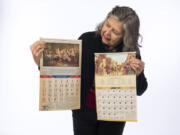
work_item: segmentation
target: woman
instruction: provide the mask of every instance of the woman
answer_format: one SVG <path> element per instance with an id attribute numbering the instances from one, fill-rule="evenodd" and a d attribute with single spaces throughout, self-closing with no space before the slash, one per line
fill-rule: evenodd
<path id="1" fill-rule="evenodd" d="M 136 51 L 136 58 L 130 60 L 130 66 L 135 72 L 137 76 L 137 95 L 142 95 L 147 87 L 147 82 L 143 72 L 144 68 L 144 63 L 141 59 L 140 54 L 138 41 L 139 35 L 139 28 L 140 24 L 139 19 L 135 11 L 128 7 L 121 7 L 117 6 L 111 10 L 108 14 L 106 18 L 102 23 L 98 25 L 97 30 L 93 32 L 88 32 L 83 34 L 78 38 L 82 40 L 82 62 L 81 85 L 81 109 L 77 110 L 73 110 L 73 118 L 74 134 L 77 135 L 122 135 L 125 126 L 125 122 L 116 122 L 98 121 L 97 119 L 95 99 L 94 76 L 95 69 L 94 60 L 94 53 L 113 52 L 125 52 Z M 38 66 L 39 64 L 39 60 L 45 46 L 45 42 L 41 41 L 37 41 L 31 46 L 31 50 L 35 61 Z"/>

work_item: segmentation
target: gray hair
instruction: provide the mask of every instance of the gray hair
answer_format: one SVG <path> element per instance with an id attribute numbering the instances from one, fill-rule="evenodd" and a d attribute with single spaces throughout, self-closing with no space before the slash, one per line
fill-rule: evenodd
<path id="1" fill-rule="evenodd" d="M 96 32 L 99 36 L 100 35 L 102 28 L 105 22 L 109 17 L 113 17 L 117 20 L 123 22 L 123 32 L 124 30 L 123 43 L 124 45 L 122 50 L 123 52 L 136 51 L 137 54 L 139 54 L 139 47 L 141 47 L 138 42 L 139 37 L 141 37 L 140 33 L 139 35 L 139 31 L 140 23 L 139 18 L 135 11 L 132 9 L 128 7 L 121 7 L 117 6 L 113 8 L 112 11 L 109 12 L 105 20 L 96 27 Z"/>

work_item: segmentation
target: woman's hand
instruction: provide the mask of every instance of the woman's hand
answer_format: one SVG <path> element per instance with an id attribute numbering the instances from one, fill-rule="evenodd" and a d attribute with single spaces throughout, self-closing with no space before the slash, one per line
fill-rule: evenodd
<path id="1" fill-rule="evenodd" d="M 40 62 L 40 58 L 42 53 L 44 50 L 46 42 L 42 41 L 36 41 L 35 43 L 30 46 L 31 51 L 35 62 L 39 67 Z"/>
<path id="2" fill-rule="evenodd" d="M 134 58 L 133 57 L 130 61 L 130 65 L 131 67 L 135 72 L 137 76 L 144 70 L 144 65 L 146 64 L 142 61 L 138 59 Z"/>

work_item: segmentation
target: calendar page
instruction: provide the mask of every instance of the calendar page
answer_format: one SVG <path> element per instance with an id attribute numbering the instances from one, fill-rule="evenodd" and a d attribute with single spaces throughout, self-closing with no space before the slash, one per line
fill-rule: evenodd
<path id="1" fill-rule="evenodd" d="M 80 109 L 80 102 L 81 70 L 81 52 L 82 44 L 81 40 L 71 40 L 57 39 L 53 39 L 41 38 L 41 40 L 46 42 L 46 46 L 42 56 L 40 60 L 40 97 L 39 110 L 43 111 L 54 110 L 67 110 Z"/>
<path id="2" fill-rule="evenodd" d="M 98 120 L 111 121 L 137 121 L 136 97 L 136 76 L 135 72 L 131 69 L 129 62 L 130 59 L 136 56 L 135 52 L 124 52 L 120 53 L 95 53 L 95 82 L 96 96 L 97 116 Z"/>

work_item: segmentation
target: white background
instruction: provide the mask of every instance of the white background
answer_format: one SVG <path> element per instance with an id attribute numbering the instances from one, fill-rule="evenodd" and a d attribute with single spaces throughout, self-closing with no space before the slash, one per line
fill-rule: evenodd
<path id="1" fill-rule="evenodd" d="M 141 32 L 143 39 L 141 53 L 143 61 L 145 61 L 145 72 L 149 85 L 147 90 L 144 95 L 138 98 L 138 123 L 131 122 L 126 124 L 124 135 L 180 135 L 180 99 L 179 101 L 180 93 L 180 53 L 178 53 L 180 49 L 180 14 L 180 0 L 152 0 L 148 1 L 142 0 L 113 0 L 26 0 L 1 0 L 0 3 L 0 135 L 73 135 L 71 111 L 61 111 L 39 112 L 38 108 L 39 98 L 39 72 L 32 58 L 29 46 L 41 37 L 77 39 L 83 32 L 94 30 L 97 24 L 103 20 L 108 12 L 116 5 L 124 5 L 132 7 L 139 15 L 141 23 Z"/>

